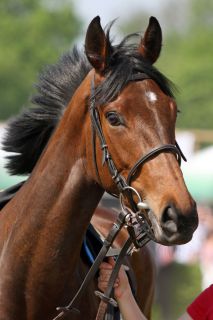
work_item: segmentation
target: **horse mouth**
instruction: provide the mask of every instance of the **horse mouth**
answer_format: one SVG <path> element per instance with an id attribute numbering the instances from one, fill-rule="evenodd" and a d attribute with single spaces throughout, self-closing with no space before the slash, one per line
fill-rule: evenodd
<path id="1" fill-rule="evenodd" d="M 190 228 L 191 230 L 187 229 L 187 231 L 183 232 L 179 232 L 177 227 L 173 222 L 169 222 L 170 224 L 170 231 L 168 231 L 167 227 L 166 229 L 160 224 L 152 210 L 148 210 L 148 216 L 154 236 L 154 241 L 160 244 L 165 245 L 175 245 L 184 244 L 188 242 L 192 239 L 193 231 L 194 233 L 194 228 Z"/>

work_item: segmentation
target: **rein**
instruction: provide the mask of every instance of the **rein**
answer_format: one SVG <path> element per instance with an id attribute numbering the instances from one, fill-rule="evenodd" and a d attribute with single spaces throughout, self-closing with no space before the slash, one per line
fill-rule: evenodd
<path id="1" fill-rule="evenodd" d="M 70 312 L 79 313 L 81 312 L 73 306 L 82 295 L 88 285 L 97 272 L 101 263 L 106 256 L 115 256 L 112 246 L 115 239 L 121 229 L 125 226 L 129 232 L 129 237 L 117 256 L 116 262 L 111 274 L 106 291 L 103 293 L 99 291 L 94 292 L 101 300 L 96 318 L 96 320 L 100 320 L 104 319 L 107 303 L 117 307 L 117 303 L 113 298 L 113 286 L 125 256 L 130 254 L 147 244 L 151 240 L 155 240 L 154 235 L 149 223 L 146 218 L 145 214 L 150 209 L 148 205 L 142 201 L 140 194 L 131 186 L 131 182 L 135 175 L 139 167 L 144 165 L 148 161 L 163 152 L 169 152 L 175 154 L 179 165 L 181 165 L 181 159 L 186 160 L 178 144 L 167 144 L 155 147 L 137 161 L 131 169 L 126 179 L 120 174 L 109 152 L 102 128 L 99 114 L 95 98 L 95 86 L 93 77 L 91 84 L 91 101 L 89 110 L 91 119 L 92 127 L 93 158 L 96 174 L 100 184 L 102 185 L 98 169 L 96 158 L 96 148 L 95 143 L 97 134 L 102 152 L 102 165 L 107 165 L 110 174 L 118 189 L 121 209 L 117 219 L 105 240 L 104 240 L 102 248 L 99 253 L 76 294 L 69 304 L 64 307 L 56 307 L 60 313 L 52 320 L 58 319 Z M 144 73 L 133 75 L 130 81 L 135 81 L 149 79 L 151 78 Z M 131 209 L 123 203 L 126 198 L 130 201 Z M 138 200 L 137 204 L 133 198 L 134 194 Z M 119 196 L 109 193 L 117 198 Z M 110 252 L 112 248 L 112 254 Z"/>

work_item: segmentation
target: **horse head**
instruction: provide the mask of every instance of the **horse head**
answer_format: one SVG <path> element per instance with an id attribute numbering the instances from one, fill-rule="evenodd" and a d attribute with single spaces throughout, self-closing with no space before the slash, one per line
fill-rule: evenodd
<path id="1" fill-rule="evenodd" d="M 95 17 L 89 25 L 86 36 L 85 47 L 86 56 L 93 68 L 88 76 L 92 87 L 90 93 L 91 97 L 90 102 L 97 106 L 96 115 L 102 130 L 101 137 L 94 142 L 95 146 L 96 171 L 94 167 L 94 152 L 92 155 L 91 134 L 88 135 L 87 141 L 89 162 L 88 167 L 93 174 L 94 179 L 107 191 L 113 193 L 118 193 L 117 187 L 109 173 L 107 165 L 103 165 L 103 153 L 107 150 L 108 154 L 112 159 L 117 171 L 139 194 L 150 210 L 146 210 L 146 217 L 153 229 L 156 241 L 162 244 L 169 245 L 186 243 L 191 239 L 198 222 L 196 204 L 187 190 L 177 158 L 181 156 L 181 150 L 176 147 L 175 132 L 175 126 L 177 114 L 177 106 L 169 82 L 153 65 L 160 55 L 162 40 L 161 27 L 155 18 L 151 17 L 144 36 L 137 45 L 127 45 L 124 40 L 119 46 L 112 46 L 109 37 L 109 31 L 105 34 L 100 23 L 100 17 Z"/>

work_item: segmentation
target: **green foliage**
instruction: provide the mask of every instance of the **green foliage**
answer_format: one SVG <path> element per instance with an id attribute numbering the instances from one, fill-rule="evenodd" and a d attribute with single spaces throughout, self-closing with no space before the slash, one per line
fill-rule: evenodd
<path id="1" fill-rule="evenodd" d="M 201 291 L 201 276 L 200 269 L 198 265 L 188 265 L 173 263 L 172 268 L 172 274 L 168 285 L 168 278 L 167 280 L 167 284 L 170 288 L 159 288 L 159 294 L 165 296 L 164 300 L 170 303 L 170 308 L 172 315 L 170 313 L 170 319 L 176 319 L 182 315 L 186 310 L 187 307 Z M 162 316 L 161 310 L 161 306 L 156 302 L 153 308 L 153 320 L 162 320 L 166 319 Z"/>
<path id="2" fill-rule="evenodd" d="M 175 0 L 167 1 L 167 6 L 162 6 L 159 20 L 166 27 L 163 31 L 163 45 L 161 57 L 157 63 L 157 67 L 170 79 L 174 82 L 177 87 L 179 92 L 176 96 L 179 110 L 180 108 L 182 114 L 179 114 L 177 123 L 178 127 L 185 128 L 213 129 L 213 59 L 213 4 L 212 0 L 207 0 L 203 1 L 197 0 L 188 0 L 185 4 L 185 8 L 182 7 L 184 3 L 180 3 Z M 135 30 L 145 30 L 144 24 L 150 14 L 146 14 L 146 19 L 144 19 L 144 13 L 137 12 L 134 16 L 124 23 L 121 29 L 126 34 Z M 182 13 L 184 12 L 185 19 L 183 21 Z"/>
<path id="3" fill-rule="evenodd" d="M 178 86 L 179 92 L 177 95 L 178 106 L 182 113 L 178 117 L 178 126 L 184 128 L 204 128 L 213 129 L 213 94 L 212 90 L 213 80 L 213 65 L 212 61 L 213 53 L 213 29 L 195 29 L 189 32 L 185 35 L 181 37 L 178 35 L 173 34 L 164 41 L 165 45 L 163 51 L 162 56 L 159 62 L 158 67 Z"/>
<path id="4" fill-rule="evenodd" d="M 36 0 L 1 0 L 0 5 L 0 100 L 0 119 L 5 119 L 14 114 L 27 103 L 38 74 L 45 65 L 55 62 L 62 52 L 68 49 L 73 41 L 79 33 L 81 24 L 80 21 L 73 11 L 71 3 L 67 1 L 60 1 L 60 4 L 55 1 L 55 5 L 48 6 L 48 2 Z"/>

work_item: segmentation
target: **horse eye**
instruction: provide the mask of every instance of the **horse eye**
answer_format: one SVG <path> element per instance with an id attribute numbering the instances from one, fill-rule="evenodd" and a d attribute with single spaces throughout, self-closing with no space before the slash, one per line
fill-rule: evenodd
<path id="1" fill-rule="evenodd" d="M 117 113 L 115 112 L 109 112 L 106 114 L 106 118 L 111 125 L 114 126 L 119 126 L 121 123 L 120 119 Z"/>

